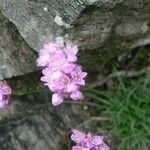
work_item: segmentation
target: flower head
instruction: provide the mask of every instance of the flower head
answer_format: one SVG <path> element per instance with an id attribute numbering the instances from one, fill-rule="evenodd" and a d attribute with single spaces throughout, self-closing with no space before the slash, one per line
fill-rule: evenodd
<path id="1" fill-rule="evenodd" d="M 72 130 L 71 139 L 77 144 L 71 148 L 73 149 L 71 150 L 109 150 L 109 148 L 104 142 L 103 136 L 95 135 L 94 135 L 91 133 L 86 134 L 78 130 L 74 129 Z"/>
<path id="2" fill-rule="evenodd" d="M 60 51 L 60 50 L 59 46 L 55 43 L 48 43 L 47 45 L 46 43 L 40 51 L 39 54 L 39 58 L 37 60 L 37 66 L 46 67 L 48 66 L 50 62 L 52 57 L 56 52 Z"/>
<path id="3" fill-rule="evenodd" d="M 9 104 L 11 92 L 11 88 L 6 84 L 0 81 L 0 108 L 4 108 L 5 106 Z"/>
<path id="4" fill-rule="evenodd" d="M 82 98 L 83 96 L 80 90 L 81 85 L 84 85 L 85 83 L 84 79 L 87 74 L 87 73 L 82 71 L 82 67 L 76 64 L 77 57 L 76 55 L 78 51 L 78 50 L 77 46 L 72 44 L 67 44 L 66 47 L 61 48 L 55 43 L 51 43 L 49 44 L 44 45 L 43 49 L 41 49 L 39 53 L 39 57 L 37 60 L 37 65 L 43 67 L 42 71 L 43 75 L 41 79 L 44 83 L 44 85 L 48 86 L 50 90 L 54 93 L 52 97 L 52 104 L 55 106 L 60 105 L 58 104 L 62 103 L 64 98 L 71 98 L 74 100 L 78 100 Z"/>

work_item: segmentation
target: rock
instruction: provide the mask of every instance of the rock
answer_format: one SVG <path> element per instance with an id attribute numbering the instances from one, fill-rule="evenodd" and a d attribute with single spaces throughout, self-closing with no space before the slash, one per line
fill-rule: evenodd
<path id="1" fill-rule="evenodd" d="M 40 0 L 36 1 L 37 0 L 28 0 L 30 1 L 24 0 L 10 0 L 6 1 L 4 0 L 0 0 L 0 8 L 4 14 L 6 16 L 16 25 L 19 31 L 24 38 L 32 47 L 33 48 L 37 50 L 46 42 L 55 40 L 56 37 L 60 37 L 63 36 L 66 30 L 79 14 L 85 7 L 86 6 L 92 3 L 91 1 L 87 0 L 82 0 L 78 1 L 70 0 L 65 1 L 57 0 L 59 1 L 52 0 L 48 0 L 44 1 Z"/>
<path id="2" fill-rule="evenodd" d="M 150 12 L 150 5 L 147 0 L 141 1 L 136 1 L 131 1 L 118 1 L 114 1 L 114 3 L 104 3 L 100 5 L 90 6 L 82 12 L 80 16 L 72 25 L 73 27 L 68 30 L 68 34 L 66 39 L 74 41 L 79 45 L 81 49 L 86 50 L 99 50 L 95 52 L 98 53 L 106 58 L 110 59 L 111 57 L 115 58 L 119 55 L 125 51 L 145 45 L 150 44 L 150 28 L 149 24 Z M 133 4 L 136 3 L 136 5 Z"/>
<path id="3" fill-rule="evenodd" d="M 7 19 L 0 13 L 0 78 L 1 80 L 5 78 L 10 78 L 14 76 L 22 75 L 27 73 L 35 71 L 37 69 L 35 63 L 36 56 L 35 55 L 29 46 L 23 39 L 18 32 L 15 26 Z"/>
<path id="4" fill-rule="evenodd" d="M 94 55 L 90 57 L 99 56 L 99 61 L 103 55 L 102 59 L 108 60 L 120 57 L 120 55 L 126 53 L 130 55 L 130 50 L 150 43 L 150 27 L 149 23 L 150 13 L 150 5 L 149 0 L 129 0 L 125 1 L 121 0 L 67 0 L 43 0 L 45 1 L 39 0 L 38 1 L 32 0 L 0 0 L 0 9 L 5 16 L 16 26 L 21 35 L 30 46 L 34 49 L 38 51 L 44 43 L 51 41 L 57 41 L 61 43 L 65 42 L 70 41 L 77 43 L 82 51 L 80 51 L 80 56 L 85 56 L 90 54 L 91 50 Z M 13 71 L 7 72 L 7 76 L 13 76 L 9 74 Z M 8 65 L 7 70 L 12 70 Z M 97 68 L 93 67 L 90 69 L 97 70 Z M 28 68 L 23 70 L 31 70 Z"/>
<path id="5" fill-rule="evenodd" d="M 45 42 L 57 40 L 62 43 L 64 41 L 72 41 L 78 44 L 82 50 L 86 50 L 83 55 L 88 54 L 87 50 L 95 50 L 96 55 L 97 53 L 103 55 L 104 59 L 109 59 L 118 57 L 128 50 L 141 46 L 146 45 L 150 43 L 150 28 L 149 24 L 150 12 L 150 5 L 149 0 L 134 0 L 130 1 L 114 0 L 97 0 L 63 1 L 47 0 L 43 1 L 39 0 L 38 1 L 32 0 L 0 0 L 0 8 L 2 12 L 8 19 L 14 23 L 14 25 L 1 15 L 1 26 L 0 24 L 1 31 L 0 40 L 1 38 L 0 61 L 1 66 L 0 69 L 0 79 L 9 78 L 13 76 L 20 75 L 36 70 L 35 63 L 35 56 L 28 45 L 22 39 L 18 32 L 19 31 L 22 36 L 33 49 L 39 50 Z"/>
<path id="6" fill-rule="evenodd" d="M 149 36 L 149 31 L 150 5 L 149 0 L 129 0 L 125 1 L 121 0 L 56 0 L 44 0 L 46 1 L 38 0 L 39 1 L 31 0 L 0 0 L 0 8 L 5 16 L 7 16 L 16 26 L 23 37 L 29 44 L 33 48 L 37 50 L 42 47 L 43 44 L 49 41 L 53 41 L 57 39 L 62 39 L 62 38 L 66 41 L 70 40 L 77 43 L 81 46 L 81 49 L 93 49 L 104 48 L 110 51 L 110 46 L 112 46 L 113 52 L 117 49 L 128 49 L 143 45 L 150 43 Z"/>
<path id="7" fill-rule="evenodd" d="M 60 150 L 64 150 L 69 149 L 63 144 L 66 143 L 67 145 L 71 142 L 70 137 L 71 129 L 76 127 L 76 126 L 87 118 L 87 111 L 83 110 L 83 105 L 62 104 L 62 106 L 56 107 L 50 106 L 50 102 L 51 96 L 47 93 L 43 93 L 41 94 L 31 95 L 13 99 L 11 105 L 4 109 L 0 111 L 0 149 L 3 150 Z M 79 111 L 81 115 L 79 115 Z"/>

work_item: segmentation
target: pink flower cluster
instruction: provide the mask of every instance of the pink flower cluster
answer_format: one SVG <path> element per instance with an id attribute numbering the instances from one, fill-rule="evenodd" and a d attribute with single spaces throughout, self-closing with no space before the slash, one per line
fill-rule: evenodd
<path id="1" fill-rule="evenodd" d="M 60 105 L 58 104 L 62 103 L 64 98 L 71 98 L 74 100 L 78 100 L 82 98 L 82 94 L 80 91 L 81 86 L 85 84 L 84 78 L 87 74 L 88 73 L 82 71 L 82 67 L 76 63 L 77 59 L 77 54 L 78 50 L 77 46 L 72 44 L 68 44 L 64 47 L 60 47 L 58 44 L 54 43 L 48 43 L 50 44 L 45 44 L 41 50 L 39 52 L 39 56 L 37 60 L 37 66 L 43 67 L 42 71 L 43 75 L 41 78 L 45 85 L 49 87 L 50 90 L 54 93 L 52 97 L 52 104 L 55 106 Z"/>
<path id="2" fill-rule="evenodd" d="M 71 138 L 76 144 L 76 146 L 74 146 L 73 145 L 72 150 L 109 150 L 109 147 L 105 144 L 103 140 L 103 136 L 95 135 L 94 135 L 90 133 L 86 134 L 78 130 L 74 129 L 71 131 L 73 132 L 71 136 Z"/>
<path id="3" fill-rule="evenodd" d="M 6 84 L 0 81 L 0 108 L 4 108 L 5 106 L 9 104 L 11 92 L 11 88 Z"/>

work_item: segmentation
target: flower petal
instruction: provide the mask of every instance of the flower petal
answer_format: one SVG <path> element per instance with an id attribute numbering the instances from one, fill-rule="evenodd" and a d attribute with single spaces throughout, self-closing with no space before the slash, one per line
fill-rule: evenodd
<path id="1" fill-rule="evenodd" d="M 72 92 L 70 96 L 73 100 L 78 100 L 82 98 L 83 98 L 83 96 L 81 92 L 79 91 L 74 91 L 76 92 Z"/>
<path id="2" fill-rule="evenodd" d="M 56 93 L 52 95 L 52 103 L 55 107 L 56 106 L 62 103 L 63 101 L 63 97 L 59 94 Z"/>
<path id="3" fill-rule="evenodd" d="M 76 129 L 73 129 L 72 131 L 71 138 L 74 142 L 79 143 L 83 141 L 86 136 L 86 134 Z"/>

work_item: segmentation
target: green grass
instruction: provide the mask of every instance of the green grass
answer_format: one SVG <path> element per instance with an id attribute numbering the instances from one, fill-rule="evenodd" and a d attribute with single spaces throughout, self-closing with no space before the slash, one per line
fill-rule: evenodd
<path id="1" fill-rule="evenodd" d="M 99 116 L 106 117 L 110 120 L 106 123 L 100 124 L 99 127 L 103 129 L 108 131 L 110 136 L 109 137 L 111 141 L 113 149 L 118 150 L 150 150 L 150 140 L 149 142 L 150 136 L 150 86 L 145 86 L 144 83 L 137 82 L 132 80 L 133 81 L 128 81 L 120 79 L 119 78 L 119 83 L 114 86 L 114 88 L 110 90 L 104 90 L 106 91 L 92 89 L 86 94 L 101 105 L 96 109 L 98 110 L 91 111 L 96 115 L 94 116 Z"/>

